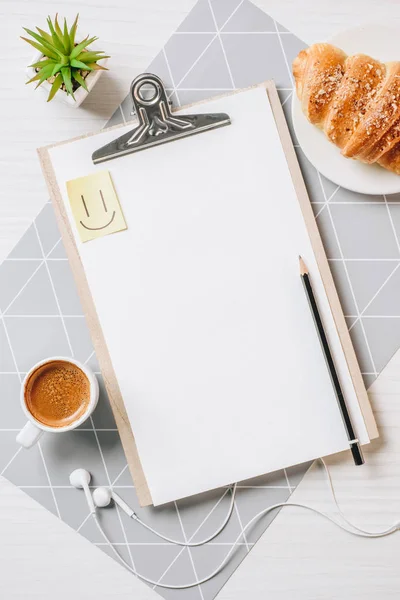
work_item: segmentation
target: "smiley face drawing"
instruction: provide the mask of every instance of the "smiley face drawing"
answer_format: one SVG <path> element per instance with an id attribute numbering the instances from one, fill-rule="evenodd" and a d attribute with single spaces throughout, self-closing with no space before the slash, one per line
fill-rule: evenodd
<path id="1" fill-rule="evenodd" d="M 120 204 L 113 185 L 109 171 L 100 171 L 87 176 L 68 181 L 67 184 L 67 190 L 71 208 L 81 241 L 84 242 L 91 240 L 124 230 L 127 228 Z"/>
<path id="2" fill-rule="evenodd" d="M 112 223 L 114 219 L 116 214 L 115 210 L 114 210 L 110 219 L 107 223 L 97 227 L 90 227 L 82 221 L 79 223 L 86 229 L 93 231 L 98 231 L 107 227 Z M 108 211 L 107 205 L 104 198 L 103 191 L 99 188 L 99 192 L 104 209 L 105 213 L 109 212 Z M 81 197 L 85 212 L 89 220 L 90 214 L 85 201 L 83 193 Z"/>

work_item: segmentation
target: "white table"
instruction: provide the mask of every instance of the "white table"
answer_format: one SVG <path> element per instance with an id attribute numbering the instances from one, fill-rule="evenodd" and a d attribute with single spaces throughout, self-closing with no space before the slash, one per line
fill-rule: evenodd
<path id="1" fill-rule="evenodd" d="M 2 0 L 0 7 L 0 37 L 3 43 L 0 68 L 0 261 L 5 257 L 46 201 L 47 195 L 35 152 L 36 147 L 100 128 L 126 94 L 132 78 L 148 65 L 194 4 L 195 0 L 119 0 L 117 4 L 103 0 L 63 0 L 55 5 L 35 0 L 23 3 L 13 0 Z M 397 560 L 400 534 L 381 540 L 362 540 L 348 536 L 310 514 L 293 509 L 283 510 L 221 593 L 220 600 L 234 600 L 245 597 L 293 600 L 379 598 L 398 598 L 400 590 L 400 573 Z M 0 480 L 0 597 L 5 598 L 82 598 L 96 594 L 101 598 L 135 597 L 140 600 L 156 596 L 115 563 L 4 480 Z M 102 78 L 84 107 L 74 110 L 59 103 L 46 104 L 40 90 L 33 94 L 31 87 L 24 85 L 24 67 L 31 59 L 30 47 L 19 40 L 22 25 L 29 27 L 43 24 L 48 13 L 54 14 L 57 10 L 69 17 L 80 11 L 82 28 L 100 37 L 103 48 L 113 56 L 110 74 Z M 397 397 L 400 392 L 400 352 L 374 385 L 373 399 L 384 441 L 374 443 L 368 455 L 369 466 L 359 471 L 354 481 L 354 469 L 339 460 L 334 467 L 334 477 L 338 482 L 339 498 L 348 514 L 359 522 L 377 528 L 393 521 L 399 514 L 400 479 L 399 475 L 400 421 Z M 342 29 L 370 21 L 400 22 L 400 4 L 394 0 L 301 0 L 257 0 L 256 4 L 263 8 L 289 29 L 309 43 L 326 38 Z M 325 510 L 329 508 L 325 483 L 319 471 L 313 471 L 295 494 L 298 502 L 311 502 Z M 73 576 L 79 579 L 78 593 L 74 594 Z"/>

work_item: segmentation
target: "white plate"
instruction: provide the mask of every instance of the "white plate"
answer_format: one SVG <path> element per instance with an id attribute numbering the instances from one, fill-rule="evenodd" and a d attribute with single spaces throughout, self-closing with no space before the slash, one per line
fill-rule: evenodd
<path id="1" fill-rule="evenodd" d="M 326 138 L 323 132 L 309 122 L 302 112 L 299 100 L 294 91 L 292 102 L 293 125 L 299 143 L 307 158 L 321 174 L 335 183 L 352 191 L 364 194 L 388 195 L 400 192 L 400 176 L 390 172 L 377 165 L 367 165 L 355 160 L 349 159 L 342 156 L 339 149 Z M 376 25 L 369 25 L 343 32 L 335 36 L 329 41 L 344 50 L 348 55 L 360 53 L 365 53 L 383 62 L 400 60 L 398 37 L 398 30 Z"/>

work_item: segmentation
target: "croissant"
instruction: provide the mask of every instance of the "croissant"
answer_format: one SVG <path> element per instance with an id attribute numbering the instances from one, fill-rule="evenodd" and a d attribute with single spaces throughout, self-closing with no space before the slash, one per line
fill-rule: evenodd
<path id="1" fill-rule="evenodd" d="M 400 176 L 400 62 L 383 63 L 363 54 L 348 56 L 340 49 L 328 43 L 317 43 L 300 52 L 293 62 L 293 73 L 296 85 L 296 90 L 303 112 L 310 122 L 322 129 L 329 140 L 339 147 L 343 156 L 359 160 L 369 164 L 376 163 Z"/>

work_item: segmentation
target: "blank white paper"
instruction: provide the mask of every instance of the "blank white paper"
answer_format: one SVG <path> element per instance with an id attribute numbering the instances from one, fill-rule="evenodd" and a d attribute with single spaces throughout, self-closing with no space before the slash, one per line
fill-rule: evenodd
<path id="1" fill-rule="evenodd" d="M 308 236 L 265 89 L 257 88 L 205 103 L 186 112 L 228 112 L 232 125 L 93 166 L 91 152 L 131 129 L 132 125 L 50 149 L 50 155 L 128 414 L 153 502 L 157 505 L 349 448 L 347 438 L 299 274 L 298 255 L 302 255 L 309 269 L 343 389 L 359 439 L 366 443 L 369 439 Z M 129 229 L 83 244 L 76 233 L 64 182 L 105 168 L 110 171 Z"/>

